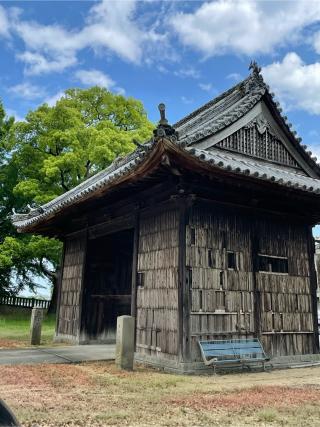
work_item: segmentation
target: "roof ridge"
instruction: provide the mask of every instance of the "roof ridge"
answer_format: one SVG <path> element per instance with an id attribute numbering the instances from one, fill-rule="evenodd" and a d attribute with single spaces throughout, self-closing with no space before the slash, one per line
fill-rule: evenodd
<path id="1" fill-rule="evenodd" d="M 220 101 L 228 96 L 233 92 L 238 89 L 243 89 L 244 95 L 253 90 L 259 86 L 266 86 L 261 75 L 257 76 L 256 74 L 252 73 L 250 75 L 240 82 L 223 92 L 219 95 L 197 109 L 193 111 L 186 116 L 181 119 L 172 126 L 175 128 L 179 127 L 192 118 L 212 106 L 216 104 Z"/>

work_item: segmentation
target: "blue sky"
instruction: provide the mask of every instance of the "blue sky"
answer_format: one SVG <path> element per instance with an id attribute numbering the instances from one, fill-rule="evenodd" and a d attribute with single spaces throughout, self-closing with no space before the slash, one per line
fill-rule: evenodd
<path id="1" fill-rule="evenodd" d="M 142 100 L 151 120 L 156 121 L 158 117 L 157 105 L 160 101 L 166 103 L 170 121 L 174 122 L 232 85 L 248 74 L 248 64 L 254 57 L 263 68 L 263 74 L 285 109 L 290 120 L 299 134 L 315 153 L 320 155 L 320 94 L 320 1 L 233 1 L 194 2 L 188 1 L 164 2 L 112 1 L 98 2 L 58 1 L 0 2 L 0 95 L 8 112 L 22 119 L 28 111 L 45 102 L 51 104 L 69 87 L 85 87 L 95 84 L 103 85 L 114 91 Z"/>
<path id="2" fill-rule="evenodd" d="M 193 1 L 158 2 L 150 1 L 96 1 L 27 1 L 0 1 L 0 96 L 8 113 L 15 115 L 18 120 L 23 119 L 27 112 L 45 102 L 52 105 L 69 87 L 88 87 L 96 84 L 104 86 L 112 91 L 140 99 L 143 103 L 150 119 L 154 122 L 158 120 L 157 104 L 166 102 L 168 119 L 172 123 L 238 82 L 248 74 L 248 65 L 253 58 L 262 66 L 263 76 L 281 103 L 295 129 L 314 153 L 320 155 L 320 1 L 243 1 Z"/>

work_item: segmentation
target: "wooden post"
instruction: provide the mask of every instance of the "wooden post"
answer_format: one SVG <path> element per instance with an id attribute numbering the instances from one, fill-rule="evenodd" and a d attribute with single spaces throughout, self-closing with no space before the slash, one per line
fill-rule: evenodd
<path id="1" fill-rule="evenodd" d="M 84 327 L 84 323 L 83 319 L 84 319 L 83 313 L 84 309 L 84 297 L 86 290 L 86 272 L 88 256 L 87 254 L 88 250 L 88 224 L 83 232 L 84 247 L 82 259 L 82 266 L 81 285 L 79 299 L 79 313 L 78 324 L 77 339 L 79 344 L 82 339 L 82 332 Z"/>
<path id="2" fill-rule="evenodd" d="M 60 269 L 57 284 L 58 289 L 57 290 L 58 293 L 57 298 L 56 318 L 55 331 L 55 335 L 57 336 L 59 332 L 59 325 L 60 309 L 61 297 L 62 289 L 62 285 L 64 270 L 64 263 L 66 248 L 66 243 L 64 239 L 63 241 L 63 246 L 60 263 Z"/>
<path id="3" fill-rule="evenodd" d="M 133 370 L 134 352 L 134 339 L 135 319 L 131 316 L 124 315 L 117 318 L 116 346 L 116 364 L 119 368 L 129 370 Z"/>
<path id="4" fill-rule="evenodd" d="M 30 331 L 31 341 L 31 345 L 40 345 L 41 339 L 41 332 L 43 316 L 43 309 L 39 308 L 34 308 L 32 309 L 31 320 L 31 326 Z"/>
<path id="5" fill-rule="evenodd" d="M 132 268 L 132 288 L 131 309 L 131 315 L 136 318 L 137 300 L 137 265 L 138 261 L 139 241 L 139 216 L 138 212 L 135 219 L 134 232 L 133 247 Z"/>
<path id="6" fill-rule="evenodd" d="M 313 319 L 313 326 L 314 338 L 313 349 L 314 353 L 319 353 L 319 342 L 318 319 L 318 315 L 317 292 L 317 278 L 314 261 L 315 253 L 315 244 L 314 239 L 312 233 L 312 227 L 308 227 L 307 231 L 308 247 L 309 268 L 310 272 L 310 284 L 311 304 Z"/>
<path id="7" fill-rule="evenodd" d="M 186 227 L 188 222 L 189 206 L 187 198 L 182 198 L 178 200 L 179 210 L 179 267 L 178 271 L 179 279 L 178 309 L 179 323 L 179 329 L 178 336 L 179 342 L 178 347 L 180 360 L 185 361 L 190 361 L 190 285 L 187 279 L 186 266 Z"/>
<path id="8" fill-rule="evenodd" d="M 258 255 L 259 251 L 258 232 L 257 228 L 254 224 L 251 230 L 251 248 L 252 266 L 253 284 L 254 306 L 254 321 L 256 338 L 261 338 L 261 293 L 259 289 L 258 290 L 257 278 L 256 276 L 259 270 L 259 262 Z"/>

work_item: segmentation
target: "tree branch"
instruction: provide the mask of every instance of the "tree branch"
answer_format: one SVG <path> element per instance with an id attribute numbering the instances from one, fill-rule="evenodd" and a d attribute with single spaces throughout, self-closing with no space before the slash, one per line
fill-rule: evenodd
<path id="1" fill-rule="evenodd" d="M 42 257 L 39 262 L 39 265 L 40 269 L 44 275 L 46 275 L 49 279 L 54 280 L 57 278 L 57 275 L 55 271 L 52 271 L 47 268 L 44 264 L 44 260 Z"/>
<path id="2" fill-rule="evenodd" d="M 69 191 L 69 189 L 67 185 L 65 184 L 65 180 L 64 175 L 61 169 L 58 170 L 60 170 L 61 184 L 62 188 L 66 191 Z"/>

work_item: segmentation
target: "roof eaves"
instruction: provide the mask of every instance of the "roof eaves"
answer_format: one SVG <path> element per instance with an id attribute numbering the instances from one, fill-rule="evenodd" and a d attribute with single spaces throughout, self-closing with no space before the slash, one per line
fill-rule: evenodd
<path id="1" fill-rule="evenodd" d="M 275 101 L 275 94 L 271 92 L 269 86 L 266 85 L 267 89 L 264 97 L 267 101 L 273 108 L 284 128 L 288 136 L 302 157 L 316 173 L 320 176 L 320 163 L 317 163 L 317 157 L 313 155 L 312 150 L 308 149 L 307 145 L 302 144 L 302 138 L 298 136 L 297 132 L 291 128 L 294 126 L 288 121 L 288 117 L 284 114 L 279 102 Z"/>
<path id="2" fill-rule="evenodd" d="M 78 202 L 85 198 L 90 194 L 120 178 L 123 177 L 131 172 L 143 161 L 147 154 L 152 148 L 154 144 L 150 142 L 139 148 L 122 160 L 120 162 L 116 160 L 107 168 L 88 179 L 69 191 L 56 198 L 30 213 L 24 214 L 14 214 L 12 217 L 12 221 L 16 227 L 20 230 L 34 225 L 51 216 L 68 206 Z"/>
<path id="3" fill-rule="evenodd" d="M 234 156 L 219 152 L 220 153 L 214 153 L 192 147 L 186 147 L 185 150 L 200 161 L 223 170 L 237 174 L 242 174 L 259 180 L 268 181 L 283 186 L 311 193 L 320 194 L 320 180 L 296 174 L 286 171 L 280 171 L 270 166 L 263 166 L 258 164 L 258 162 L 234 158 L 236 157 Z"/>

